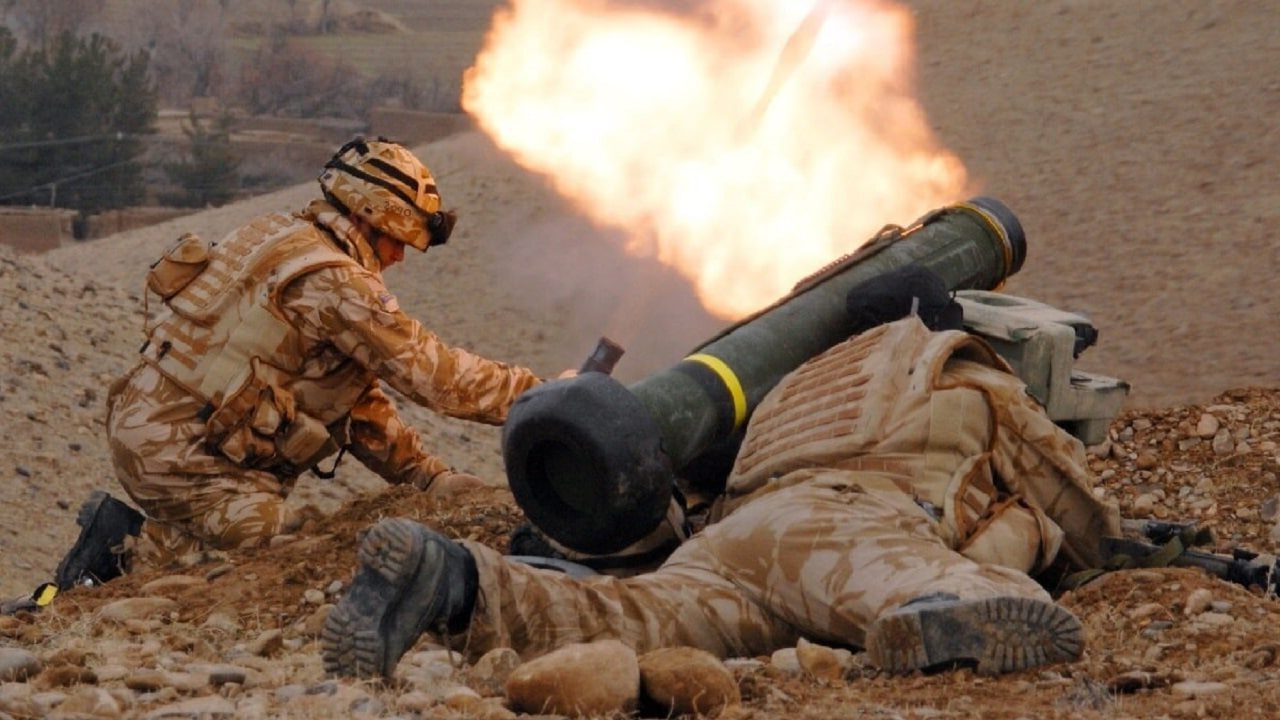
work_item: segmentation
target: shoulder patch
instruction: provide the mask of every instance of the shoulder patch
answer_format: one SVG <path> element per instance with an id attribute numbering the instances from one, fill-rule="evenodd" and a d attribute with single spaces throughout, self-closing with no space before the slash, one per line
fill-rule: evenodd
<path id="1" fill-rule="evenodd" d="M 389 312 L 397 312 L 399 308 L 398 302 L 395 296 L 389 292 L 384 290 L 378 294 L 378 298 L 384 309 Z"/>

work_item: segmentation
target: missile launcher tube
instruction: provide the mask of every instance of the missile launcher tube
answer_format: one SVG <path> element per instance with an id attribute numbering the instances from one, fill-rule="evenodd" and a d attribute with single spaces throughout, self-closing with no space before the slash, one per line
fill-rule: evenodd
<path id="1" fill-rule="evenodd" d="M 845 303 L 849 291 L 871 278 L 913 263 L 939 275 L 950 290 L 995 290 L 1022 267 L 1026 252 L 1025 236 L 1015 215 L 997 199 L 981 197 L 931 212 L 907 228 L 888 227 L 863 248 L 816 273 L 781 300 L 721 332 L 671 368 L 624 387 L 606 374 L 591 372 L 546 384 L 523 395 L 511 410 L 503 435 L 504 462 L 513 494 L 533 524 L 556 541 L 579 552 L 600 554 L 616 552 L 646 535 L 665 517 L 676 473 L 715 444 L 740 432 L 758 403 L 787 373 L 850 336 L 851 323 Z"/>

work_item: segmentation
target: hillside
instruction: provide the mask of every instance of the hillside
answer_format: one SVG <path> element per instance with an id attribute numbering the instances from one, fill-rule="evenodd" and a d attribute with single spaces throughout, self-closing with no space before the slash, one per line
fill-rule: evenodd
<path id="1" fill-rule="evenodd" d="M 1236 544 L 1274 553 L 1280 467 L 1280 347 L 1272 280 L 1280 266 L 1280 176 L 1273 171 L 1280 144 L 1280 90 L 1276 11 L 1270 2 L 1052 0 L 1036 3 L 911 0 L 917 25 L 919 94 L 937 134 L 979 180 L 979 191 L 1002 199 L 1018 214 L 1028 234 L 1028 261 L 1006 290 L 1090 316 L 1100 331 L 1100 343 L 1081 358 L 1083 368 L 1133 383 L 1128 409 L 1090 459 L 1102 487 L 1131 517 L 1196 518 L 1215 530 L 1222 550 Z M 496 486 L 455 509 L 430 508 L 347 463 L 333 482 L 305 478 L 292 500 L 334 515 L 306 530 L 310 540 L 130 578 L 97 591 L 68 593 L 51 613 L 0 624 L 0 646 L 11 644 L 40 658 L 47 671 L 29 682 L 0 683 L 0 718 L 50 715 L 60 704 L 67 717 L 241 716 L 246 717 L 446 716 L 437 704 L 414 708 L 405 697 L 433 690 L 425 669 L 397 690 L 323 679 L 313 627 L 330 587 L 349 582 L 357 531 L 390 513 L 418 516 L 450 532 L 499 544 L 519 514 L 502 488 L 497 431 L 407 410 L 435 450 Z M 664 367 L 723 324 L 699 309 L 685 282 L 656 263 L 625 258 L 619 233 L 598 228 L 475 133 L 419 148 L 463 219 L 450 246 L 407 261 L 387 275 L 403 306 L 453 343 L 550 374 L 578 363 L 602 333 L 629 349 L 617 373 L 627 381 Z M 1099 717 L 1275 717 L 1280 704 L 1275 668 L 1280 610 L 1276 603 L 1185 569 L 1116 574 L 1065 599 L 1085 620 L 1092 646 L 1082 662 L 990 681 L 962 673 L 893 680 L 863 667 L 834 682 L 740 670 L 744 718 L 876 716 L 923 718 Z M 0 251 L 0 356 L 0 430 L 9 440 L 0 463 L 0 599 L 22 594 L 46 578 L 75 535 L 74 510 L 93 487 L 117 491 L 101 434 L 104 388 L 129 365 L 140 341 L 141 283 L 148 262 L 179 233 L 192 230 L 215 238 L 261 212 L 296 209 L 315 193 L 311 184 L 35 258 Z M 181 609 L 116 628 L 94 613 L 110 600 L 145 594 L 144 583 L 175 572 L 198 578 L 194 588 L 169 586 Z M 231 689 L 211 690 L 207 667 L 230 662 L 248 674 Z M 146 670 L 163 675 L 152 690 L 130 689 L 124 680 Z M 284 643 L 263 657 L 253 648 L 276 629 Z M 183 715 L 172 706 L 198 700 L 221 710 Z M 400 7 L 412 28 L 428 21 L 407 11 L 424 3 L 384 3 Z"/>

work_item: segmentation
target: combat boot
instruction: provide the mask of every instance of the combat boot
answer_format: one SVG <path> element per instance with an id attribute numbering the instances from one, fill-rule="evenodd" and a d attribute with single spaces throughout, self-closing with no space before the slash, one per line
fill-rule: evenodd
<path id="1" fill-rule="evenodd" d="M 885 670 L 897 673 L 974 665 L 978 674 L 991 675 L 1022 670 L 1041 665 L 1079 659 L 1083 650 L 1083 630 L 1080 622 L 1070 611 L 1049 600 L 1010 596 L 965 600 L 951 594 L 941 593 L 916 599 L 884 614 L 873 623 L 867 634 L 867 651 L 872 663 Z"/>
<path id="2" fill-rule="evenodd" d="M 106 582 L 127 572 L 131 554 L 126 545 L 126 537 L 139 535 L 145 518 L 140 512 L 103 491 L 94 491 L 82 505 L 77 516 L 77 523 L 81 528 L 77 541 L 59 563 L 55 575 L 55 583 L 61 591 L 77 585 L 99 584 Z"/>
<path id="3" fill-rule="evenodd" d="M 461 632 L 468 626 L 478 590 L 478 571 L 473 557 L 465 548 L 415 522 L 405 519 L 389 519 L 381 521 L 368 531 L 359 548 L 357 573 L 349 590 L 326 618 L 321 637 L 324 666 L 327 673 L 353 677 L 390 676 L 399 660 L 425 631 L 441 634 Z"/>

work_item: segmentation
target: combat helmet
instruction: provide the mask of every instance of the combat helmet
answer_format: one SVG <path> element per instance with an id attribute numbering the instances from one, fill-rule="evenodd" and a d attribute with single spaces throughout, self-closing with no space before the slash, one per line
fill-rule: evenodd
<path id="1" fill-rule="evenodd" d="M 422 251 L 431 246 L 447 243 L 456 219 L 454 212 L 441 211 L 441 199 L 431 171 L 403 145 L 380 137 L 373 139 L 357 137 L 342 146 L 326 164 L 318 180 L 326 199 L 344 212 L 364 220 L 377 230 L 398 241 Z"/>

